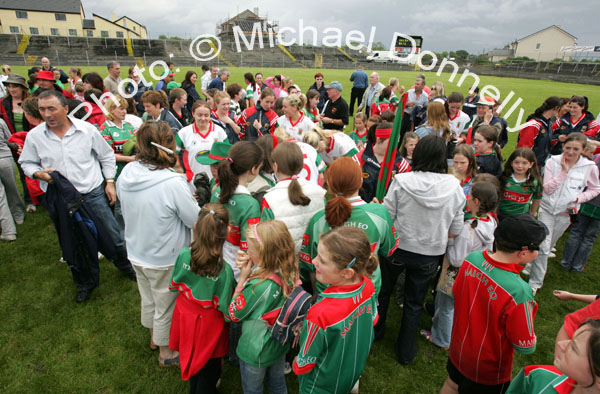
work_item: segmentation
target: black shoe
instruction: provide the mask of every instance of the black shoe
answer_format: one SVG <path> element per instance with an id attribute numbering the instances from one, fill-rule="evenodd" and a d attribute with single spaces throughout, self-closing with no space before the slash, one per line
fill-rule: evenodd
<path id="1" fill-rule="evenodd" d="M 93 289 L 81 289 L 77 291 L 75 299 L 76 303 L 82 303 L 90 299 L 91 293 Z"/>
<path id="2" fill-rule="evenodd" d="M 131 280 L 135 282 L 137 282 L 137 277 L 135 272 L 132 268 L 132 270 L 125 273 L 127 277 Z"/>

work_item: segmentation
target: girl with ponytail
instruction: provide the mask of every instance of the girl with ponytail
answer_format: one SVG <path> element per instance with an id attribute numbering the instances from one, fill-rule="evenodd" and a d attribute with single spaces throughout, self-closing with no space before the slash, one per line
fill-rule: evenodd
<path id="1" fill-rule="evenodd" d="M 315 297 L 326 288 L 327 284 L 316 280 L 313 261 L 318 253 L 319 235 L 332 229 L 343 226 L 354 227 L 361 229 L 366 233 L 374 252 L 381 258 L 385 258 L 393 253 L 397 245 L 397 239 L 390 215 L 383 205 L 375 203 L 367 203 L 360 198 L 359 193 L 363 180 L 362 169 L 350 157 L 342 157 L 334 161 L 327 170 L 328 199 L 325 209 L 316 213 L 309 222 L 305 233 L 299 257 L 301 261 L 301 272 L 306 280 L 309 276 L 312 283 Z M 381 274 L 378 266 L 373 275 L 373 281 L 377 295 L 381 286 Z"/>
<path id="2" fill-rule="evenodd" d="M 239 269 L 235 263 L 238 250 L 247 250 L 246 229 L 250 226 L 258 223 L 260 216 L 260 208 L 258 203 L 252 196 L 247 188 L 248 184 L 258 176 L 264 159 L 263 151 L 253 142 L 243 141 L 237 143 L 231 147 L 225 160 L 221 160 L 218 166 L 218 177 L 219 183 L 211 198 L 211 202 L 218 202 L 225 205 L 229 213 L 229 233 L 226 240 L 223 253 L 224 260 L 232 267 L 236 280 L 239 278 Z"/>
<path id="3" fill-rule="evenodd" d="M 322 299 L 309 310 L 300 335 L 300 351 L 293 365 L 294 372 L 299 376 L 300 393 L 318 392 L 349 393 L 357 384 L 365 366 L 374 336 L 373 327 L 378 317 L 374 284 L 369 278 L 378 266 L 377 258 L 371 251 L 371 241 L 361 229 L 353 227 L 339 227 L 321 235 L 318 247 L 318 254 L 315 258 L 317 280 L 329 286 L 321 295 Z"/>
<path id="4" fill-rule="evenodd" d="M 300 251 L 303 235 L 308 223 L 315 213 L 323 209 L 325 192 L 323 188 L 299 176 L 304 167 L 303 154 L 298 144 L 291 142 L 281 142 L 273 149 L 272 156 L 274 171 L 279 182 L 269 191 L 264 196 L 261 207 L 261 220 L 279 219 L 285 223 L 293 238 L 296 248 L 296 252 Z"/>
<path id="5" fill-rule="evenodd" d="M 517 144 L 517 148 L 529 148 L 533 150 L 537 159 L 537 164 L 540 169 L 543 169 L 546 161 L 550 154 L 552 134 L 550 119 L 556 116 L 561 106 L 561 99 L 555 96 L 551 96 L 545 100 L 543 104 L 535 110 L 535 112 L 527 117 L 528 126 L 520 130 Z"/>
<path id="6" fill-rule="evenodd" d="M 224 317 L 228 312 L 235 284 L 232 268 L 222 260 L 223 246 L 228 234 L 229 215 L 227 209 L 221 204 L 210 203 L 203 206 L 194 227 L 194 240 L 189 247 L 184 247 L 180 252 L 175 263 L 171 279 L 170 289 L 178 294 L 171 325 L 169 347 L 180 352 L 179 357 L 182 379 L 190 381 L 190 393 L 201 393 L 216 392 L 216 385 L 221 373 L 222 358 L 228 353 L 227 327 Z"/>
<path id="7" fill-rule="evenodd" d="M 306 103 L 306 96 L 291 95 L 283 98 L 283 115 L 279 117 L 277 121 L 278 127 L 282 127 L 290 134 L 291 138 L 301 141 L 304 134 L 312 129 L 314 124 L 312 120 L 309 117 L 305 116 L 302 110 Z"/>
<path id="8" fill-rule="evenodd" d="M 136 160 L 125 166 L 117 181 L 117 193 L 121 205 L 125 226 L 125 236 L 128 257 L 137 275 L 137 283 L 141 298 L 141 324 L 150 330 L 151 340 L 150 349 L 160 348 L 159 363 L 164 366 L 179 364 L 178 352 L 169 349 L 169 331 L 177 294 L 168 292 L 168 287 L 175 260 L 179 251 L 190 244 L 190 231 L 196 220 L 199 209 L 197 202 L 192 196 L 184 176 L 173 172 L 170 168 L 177 162 L 175 136 L 166 122 L 145 122 L 138 131 L 136 143 L 137 153 Z"/>
<path id="9" fill-rule="evenodd" d="M 497 177 L 502 176 L 502 163 L 503 159 L 501 149 L 497 142 L 498 137 L 498 133 L 495 127 L 488 125 L 482 125 L 476 130 L 473 144 L 475 152 L 476 160 L 478 167 L 478 173 L 489 173 Z"/>

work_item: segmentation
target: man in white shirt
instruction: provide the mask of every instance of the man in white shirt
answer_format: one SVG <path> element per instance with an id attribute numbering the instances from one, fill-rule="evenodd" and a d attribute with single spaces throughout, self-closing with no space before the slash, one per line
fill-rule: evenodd
<path id="1" fill-rule="evenodd" d="M 118 88 L 120 81 L 121 83 L 120 70 L 120 64 L 114 61 L 112 61 L 107 64 L 107 68 L 110 74 L 104 79 L 104 85 L 107 90 L 111 93 L 115 95 L 119 95 Z"/>
<path id="2" fill-rule="evenodd" d="M 206 98 L 207 97 L 207 93 L 208 87 L 213 80 L 218 77 L 218 70 L 217 66 L 212 65 L 214 66 L 210 66 L 210 73 L 205 73 L 201 78 L 201 89 L 202 93 L 205 97 Z"/>
<path id="3" fill-rule="evenodd" d="M 369 77 L 369 81 L 370 85 L 366 89 L 363 95 L 362 101 L 357 110 L 359 112 L 364 112 L 368 118 L 370 115 L 370 110 L 371 104 L 376 102 L 382 91 L 385 87 L 382 83 L 379 82 L 380 78 L 378 72 L 373 72 Z"/>
<path id="4" fill-rule="evenodd" d="M 30 131 L 21 154 L 19 161 L 26 175 L 40 181 L 41 188 L 46 192 L 49 183 L 53 183 L 50 173 L 56 171 L 61 173 L 81 195 L 84 201 L 102 223 L 117 248 L 117 258 L 113 263 L 131 279 L 135 281 L 136 277 L 127 256 L 123 231 L 119 226 L 109 207 L 116 202 L 116 191 L 114 181 L 116 170 L 116 161 L 113 151 L 93 125 L 68 116 L 68 103 L 62 94 L 51 89 L 40 94 L 38 101 L 39 112 L 45 121 Z M 86 301 L 98 283 L 99 269 L 88 269 L 90 278 L 82 278 L 79 267 L 74 266 L 75 262 L 67 261 L 72 270 L 77 271 L 78 275 L 73 275 L 77 290 L 76 301 L 80 303 Z"/>

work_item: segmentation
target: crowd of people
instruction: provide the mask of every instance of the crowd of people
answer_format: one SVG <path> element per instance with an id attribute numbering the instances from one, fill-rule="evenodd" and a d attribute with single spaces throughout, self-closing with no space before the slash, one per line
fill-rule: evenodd
<path id="1" fill-rule="evenodd" d="M 422 73 L 408 90 L 395 78 L 381 84 L 379 74 L 357 67 L 348 80 L 353 83 L 350 107 L 342 96 L 343 82 L 328 82 L 320 71 L 305 93 L 289 76 L 245 73 L 243 85 L 229 82 L 230 71 L 212 66 L 188 71 L 179 85 L 171 62 L 156 87 L 147 84 L 131 66 L 128 76 L 135 82 L 122 86 L 120 63 L 109 62 L 106 77 L 74 67 L 66 74 L 42 58 L 42 67 L 29 69 L 28 79 L 3 66 L 2 91 L 5 95 L 0 104 L 0 239 L 8 242 L 17 240 L 17 228 L 40 203 L 54 222 L 64 260 L 72 271 L 77 303 L 87 302 L 100 281 L 98 260 L 102 255 L 138 285 L 141 301 L 141 325 L 149 329 L 149 344 L 162 366 L 178 366 L 192 393 L 216 393 L 224 361 L 239 367 L 244 393 L 287 393 L 285 373 L 297 373 L 301 393 L 356 393 L 373 342 L 393 330 L 385 317 L 396 288 L 400 286 L 402 317 L 393 351 L 399 364 L 408 365 L 417 357 L 417 336 L 448 352 L 448 376 L 441 393 L 600 393 L 600 301 L 562 291 L 554 293 L 559 299 L 576 298 L 592 304 L 567 318 L 557 337 L 554 366 L 528 366 L 511 382 L 514 351 L 528 355 L 536 350 L 535 318 L 539 294 L 556 241 L 572 226 L 559 266 L 566 271 L 582 275 L 600 228 L 600 126 L 588 109 L 587 97 L 547 97 L 529 118 L 528 126 L 519 132 L 517 147 L 505 161 L 501 149 L 508 141 L 507 122 L 501 117 L 499 100 L 447 91 L 441 81 L 428 86 Z M 419 327 L 424 303 L 432 286 L 436 300 L 425 308 L 433 317 L 432 328 Z M 16 186 L 17 171 L 23 185 L 24 199 Z"/>

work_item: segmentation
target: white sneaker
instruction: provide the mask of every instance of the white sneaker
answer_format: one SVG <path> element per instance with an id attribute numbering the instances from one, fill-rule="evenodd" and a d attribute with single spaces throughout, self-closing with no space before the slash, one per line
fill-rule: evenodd
<path id="1" fill-rule="evenodd" d="M 529 276 L 530 274 L 530 272 L 527 268 L 523 268 L 521 271 L 522 274 L 527 275 Z"/>
<path id="2" fill-rule="evenodd" d="M 551 251 L 548 255 L 549 258 L 555 258 L 556 256 L 556 254 L 552 252 Z"/>
<path id="3" fill-rule="evenodd" d="M 359 392 L 359 382 L 358 380 L 350 392 L 350 394 L 358 394 Z"/>
<path id="4" fill-rule="evenodd" d="M 17 219 L 19 220 L 15 220 L 15 224 L 18 225 L 22 225 L 24 223 L 24 219 Z"/>
<path id="5" fill-rule="evenodd" d="M 16 235 L 2 235 L 1 234 L 0 239 L 7 242 L 11 242 L 16 240 L 17 239 Z"/>
<path id="6" fill-rule="evenodd" d="M 551 252 L 556 252 L 557 251 L 555 247 L 552 247 L 551 250 Z"/>
<path id="7" fill-rule="evenodd" d="M 35 212 L 36 212 L 36 208 L 37 209 L 35 205 L 33 204 L 28 204 L 26 207 L 26 212 L 30 213 Z"/>
<path id="8" fill-rule="evenodd" d="M 292 368 L 289 362 L 286 361 L 284 367 L 284 374 L 286 375 L 292 372 Z"/>
<path id="9" fill-rule="evenodd" d="M 532 292 L 534 297 L 535 297 L 539 289 L 537 288 L 532 288 Z"/>

